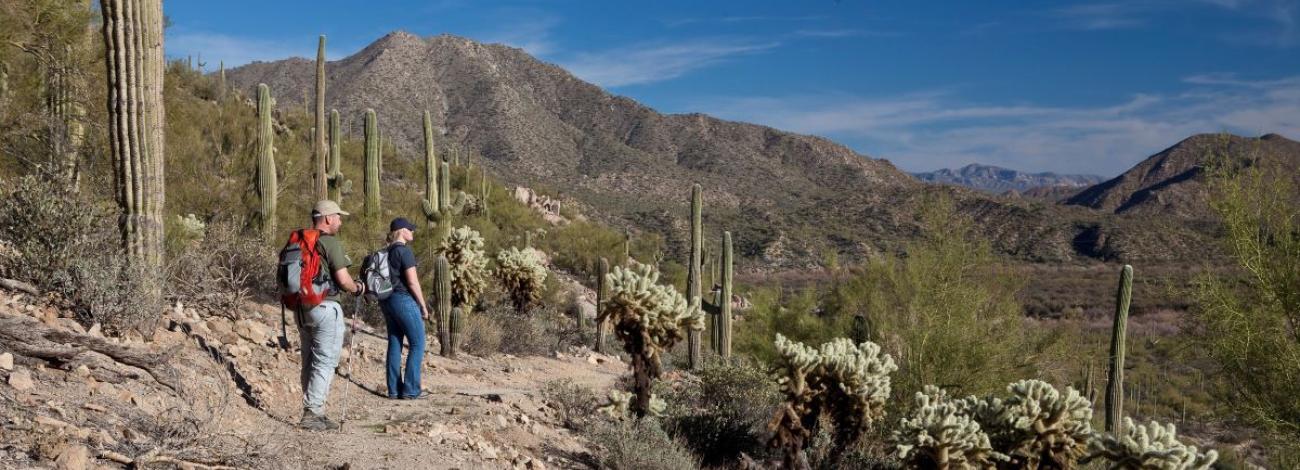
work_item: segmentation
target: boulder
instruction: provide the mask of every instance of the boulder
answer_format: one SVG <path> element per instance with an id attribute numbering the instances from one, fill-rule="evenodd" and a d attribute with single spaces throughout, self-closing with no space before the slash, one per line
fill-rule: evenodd
<path id="1" fill-rule="evenodd" d="M 14 366 L 14 359 L 11 353 L 6 352 L 1 354 L 0 355 L 0 369 L 4 370 L 9 371 L 13 370 Z"/>
<path id="2" fill-rule="evenodd" d="M 31 389 L 35 385 L 29 372 L 24 369 L 14 370 L 8 377 L 8 384 L 16 390 L 21 391 L 25 391 Z"/>
<path id="3" fill-rule="evenodd" d="M 65 443 L 57 447 L 55 451 L 55 468 L 62 470 L 84 470 L 88 468 L 90 460 L 90 450 L 83 445 L 71 443 Z"/>

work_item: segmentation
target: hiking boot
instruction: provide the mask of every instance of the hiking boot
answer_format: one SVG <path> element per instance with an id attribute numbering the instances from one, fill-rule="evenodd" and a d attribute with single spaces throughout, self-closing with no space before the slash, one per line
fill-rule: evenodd
<path id="1" fill-rule="evenodd" d="M 400 399 L 407 400 L 421 400 L 429 398 L 433 395 L 427 391 L 421 391 L 418 395 L 412 396 L 404 396 Z"/>
<path id="2" fill-rule="evenodd" d="M 300 429 L 316 431 L 339 429 L 339 425 L 323 415 L 318 415 L 309 411 L 305 411 L 299 425 Z"/>

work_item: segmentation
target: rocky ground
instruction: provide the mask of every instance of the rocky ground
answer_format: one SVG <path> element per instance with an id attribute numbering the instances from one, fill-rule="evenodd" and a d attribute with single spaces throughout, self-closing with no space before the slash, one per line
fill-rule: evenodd
<path id="1" fill-rule="evenodd" d="M 0 336 L 0 466 L 2 468 L 117 468 L 155 464 L 191 468 L 567 468 L 584 466 L 585 444 L 558 423 L 555 412 L 538 393 L 548 381 L 564 379 L 600 390 L 609 388 L 627 368 L 618 358 L 579 350 L 558 352 L 551 357 L 440 357 L 433 339 L 424 363 L 423 383 L 432 396 L 426 400 L 396 401 L 384 397 L 384 332 L 365 327 L 356 334 L 351 361 L 346 356 L 330 394 L 327 415 L 345 423 L 340 431 L 311 432 L 295 429 L 301 410 L 297 333 L 290 320 L 291 351 L 278 348 L 279 308 L 251 304 L 235 318 L 204 316 L 181 305 L 168 310 L 152 339 L 104 339 L 95 326 L 88 330 L 55 308 L 42 306 L 29 295 L 0 291 L 0 330 L 31 332 L 32 349 L 14 348 L 16 335 Z"/>

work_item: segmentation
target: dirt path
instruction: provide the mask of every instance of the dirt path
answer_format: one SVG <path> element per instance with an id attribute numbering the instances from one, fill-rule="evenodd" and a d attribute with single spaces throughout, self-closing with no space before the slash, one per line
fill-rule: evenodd
<path id="1" fill-rule="evenodd" d="M 552 357 L 474 356 L 463 354 L 454 359 L 439 357 L 433 340 L 423 366 L 423 384 L 432 396 L 422 400 L 389 400 L 385 394 L 383 329 L 357 334 L 352 361 L 353 377 L 336 376 L 327 404 L 327 415 L 336 421 L 347 412 L 341 431 L 313 432 L 296 428 L 301 411 L 298 352 L 275 348 L 279 324 L 278 309 L 258 305 L 236 322 L 221 318 L 202 317 L 189 310 L 168 313 L 169 328 L 139 347 L 172 351 L 186 392 L 178 396 L 140 376 L 114 384 L 100 380 L 130 371 L 125 367 L 97 362 L 89 363 L 89 372 L 21 360 L 14 370 L 32 375 L 35 385 L 21 390 L 0 382 L 0 409 L 12 404 L 20 407 L 5 410 L 12 418 L 0 432 L 14 444 L 6 452 L 0 444 L 0 464 L 52 460 L 72 449 L 85 449 L 91 468 L 107 461 L 94 458 L 109 450 L 135 457 L 156 446 L 173 455 L 185 455 L 186 442 L 165 424 L 181 416 L 203 422 L 199 445 L 213 443 L 212 449 L 270 456 L 279 468 L 407 469 L 412 468 L 583 468 L 584 443 L 560 425 L 540 392 L 549 381 L 567 380 L 599 390 L 609 389 L 627 369 L 617 358 L 581 351 L 559 352 Z M 21 313 L 72 329 L 76 328 L 47 310 Z M 297 347 L 296 332 L 290 324 L 289 336 Z"/>

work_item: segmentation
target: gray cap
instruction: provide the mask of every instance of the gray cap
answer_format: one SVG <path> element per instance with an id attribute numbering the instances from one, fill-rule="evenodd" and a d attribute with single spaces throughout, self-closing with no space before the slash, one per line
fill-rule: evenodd
<path id="1" fill-rule="evenodd" d="M 336 214 L 343 215 L 351 215 L 347 212 L 342 210 L 337 203 L 331 200 L 319 200 L 314 206 L 312 213 L 312 217 L 320 216 L 324 216 Z"/>

